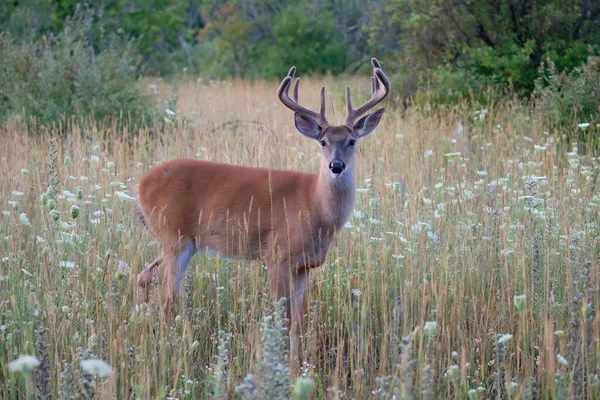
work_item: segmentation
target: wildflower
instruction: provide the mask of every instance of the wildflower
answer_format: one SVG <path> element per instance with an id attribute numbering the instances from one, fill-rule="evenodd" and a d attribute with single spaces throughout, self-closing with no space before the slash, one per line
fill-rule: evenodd
<path id="1" fill-rule="evenodd" d="M 191 346 L 191 349 L 194 350 L 195 350 L 200 347 L 200 345 L 198 341 L 194 341 Z"/>
<path id="2" fill-rule="evenodd" d="M 24 168 L 21 169 L 21 174 L 24 175 L 29 175 L 30 171 L 28 169 Z"/>
<path id="3" fill-rule="evenodd" d="M 436 333 L 437 329 L 437 322 L 433 321 L 426 321 L 424 325 L 424 331 L 427 336 L 432 336 Z"/>
<path id="4" fill-rule="evenodd" d="M 107 162 L 106 167 L 107 169 L 111 170 L 115 168 L 115 163 L 113 162 Z"/>
<path id="5" fill-rule="evenodd" d="M 62 309 L 61 309 L 64 314 L 68 314 L 71 310 L 70 311 L 70 307 L 69 307 L 65 305 L 66 306 L 62 306 Z"/>
<path id="6" fill-rule="evenodd" d="M 452 380 L 456 380 L 458 377 L 459 373 L 459 369 L 458 365 L 453 365 L 448 368 L 448 375 Z"/>
<path id="7" fill-rule="evenodd" d="M 57 205 L 55 200 L 51 198 L 49 198 L 47 202 L 47 205 L 48 209 L 52 211 L 56 209 Z"/>
<path id="8" fill-rule="evenodd" d="M 24 195 L 24 192 L 16 191 L 12 191 L 12 195 L 16 197 L 20 197 Z"/>
<path id="9" fill-rule="evenodd" d="M 130 272 L 130 268 L 128 264 L 123 260 L 119 260 L 116 273 L 117 278 L 121 278 L 126 277 L 128 276 Z"/>
<path id="10" fill-rule="evenodd" d="M 171 116 L 175 116 L 176 114 L 175 112 L 167 108 L 166 110 L 165 108 L 165 113 L 166 113 Z"/>
<path id="11" fill-rule="evenodd" d="M 60 267 L 69 269 L 73 269 L 77 266 L 76 265 L 74 262 L 70 261 L 61 261 L 59 264 Z"/>
<path id="12" fill-rule="evenodd" d="M 55 209 L 52 209 L 49 214 L 51 218 L 55 221 L 58 221 L 60 217 L 60 212 Z"/>
<path id="13" fill-rule="evenodd" d="M 133 197 L 129 195 L 124 192 L 120 191 L 116 191 L 115 194 L 118 197 L 122 200 L 125 201 L 133 201 L 137 200 Z"/>
<path id="14" fill-rule="evenodd" d="M 352 289 L 352 294 L 356 297 L 360 297 L 361 293 L 361 291 L 359 289 L 355 288 L 356 289 Z"/>
<path id="15" fill-rule="evenodd" d="M 94 155 L 91 156 L 91 161 L 94 163 L 99 163 L 100 160 L 98 156 L 94 154 Z"/>
<path id="16" fill-rule="evenodd" d="M 40 361 L 36 357 L 28 355 L 24 355 L 13 361 L 8 364 L 8 368 L 10 372 L 18 372 L 27 374 L 31 374 L 36 367 L 40 365 Z"/>
<path id="17" fill-rule="evenodd" d="M 568 366 L 568 362 L 566 358 L 559 354 L 557 354 L 557 360 L 559 364 L 566 366 Z"/>
<path id="18" fill-rule="evenodd" d="M 586 130 L 590 125 L 591 124 L 586 122 L 584 123 L 580 123 L 576 126 L 579 128 L 583 130 Z"/>
<path id="19" fill-rule="evenodd" d="M 512 334 L 503 334 L 499 336 L 498 343 L 505 343 L 511 340 L 512 340 L 513 336 Z"/>
<path id="20" fill-rule="evenodd" d="M 526 306 L 526 294 L 521 294 L 523 295 L 514 296 L 513 299 L 514 304 L 518 312 L 523 312 Z"/>
<path id="21" fill-rule="evenodd" d="M 86 360 L 82 360 L 80 363 L 82 369 L 87 373 L 96 377 L 100 377 L 100 378 L 108 376 L 112 373 L 112 369 L 109 364 L 102 360 L 96 359 L 90 359 Z"/>
<path id="22" fill-rule="evenodd" d="M 79 216 L 80 212 L 80 208 L 78 206 L 74 205 L 73 205 L 70 210 L 71 217 L 74 219 L 75 219 Z"/>
<path id="23" fill-rule="evenodd" d="M 565 335 L 565 332 L 562 330 L 558 330 L 554 332 L 555 335 L 561 337 Z"/>
<path id="24" fill-rule="evenodd" d="M 31 224 L 26 214 L 25 213 L 21 213 L 19 217 L 20 223 L 26 226 L 31 226 Z"/>

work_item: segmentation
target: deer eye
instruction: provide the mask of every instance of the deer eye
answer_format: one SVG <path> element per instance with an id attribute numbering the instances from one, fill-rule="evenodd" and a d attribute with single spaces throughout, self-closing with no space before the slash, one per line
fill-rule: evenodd
<path id="1" fill-rule="evenodd" d="M 349 146 L 351 146 L 351 147 L 355 145 L 356 141 L 357 140 L 351 139 L 349 142 Z"/>
<path id="2" fill-rule="evenodd" d="M 321 142 L 320 140 L 320 143 L 322 147 L 326 147 L 326 143 L 323 139 Z"/>

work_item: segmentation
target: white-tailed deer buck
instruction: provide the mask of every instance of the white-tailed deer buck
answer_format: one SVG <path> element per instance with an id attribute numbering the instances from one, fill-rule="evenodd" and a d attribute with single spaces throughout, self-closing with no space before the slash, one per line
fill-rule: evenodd
<path id="1" fill-rule="evenodd" d="M 192 257 L 199 251 L 226 257 L 259 259 L 268 267 L 271 290 L 274 301 L 285 296 L 290 324 L 290 351 L 292 360 L 297 360 L 299 340 L 302 328 L 304 297 L 310 269 L 322 265 L 338 231 L 343 227 L 354 207 L 356 190 L 354 154 L 357 140 L 371 133 L 379 123 L 385 109 L 381 109 L 357 119 L 383 100 L 390 92 L 390 84 L 377 60 L 373 57 L 372 98 L 356 110 L 351 105 L 350 88 L 346 86 L 347 118 L 342 126 L 330 126 L 325 115 L 325 87 L 321 88 L 319 114 L 298 104 L 299 79 L 296 79 L 292 100 L 288 94 L 296 70 L 293 66 L 279 87 L 277 94 L 281 102 L 294 112 L 295 125 L 300 133 L 317 141 L 322 148 L 321 166 L 318 174 L 262 168 L 253 168 L 186 159 L 173 160 L 152 169 L 140 179 L 138 190 L 138 207 L 143 220 L 162 246 L 162 254 L 137 276 L 138 302 L 147 302 L 150 281 L 158 271 L 161 284 L 159 302 L 167 322 L 171 323 L 175 299 Z"/>

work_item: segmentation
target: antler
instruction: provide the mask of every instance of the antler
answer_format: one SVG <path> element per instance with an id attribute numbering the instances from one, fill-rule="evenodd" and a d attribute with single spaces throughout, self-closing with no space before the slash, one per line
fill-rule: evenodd
<path id="1" fill-rule="evenodd" d="M 320 112 L 317 113 L 298 104 L 298 94 L 300 79 L 296 77 L 293 94 L 294 98 L 293 101 L 289 96 L 289 89 L 297 68 L 293 66 L 289 71 L 288 74 L 281 83 L 277 92 L 278 97 L 283 104 L 292 111 L 308 115 L 314 118 L 323 130 L 329 125 L 325 115 L 326 110 L 325 95 L 325 87 L 323 86 L 320 93 Z"/>
<path id="2" fill-rule="evenodd" d="M 371 77 L 372 95 L 371 99 L 357 109 L 352 109 L 350 90 L 349 86 L 346 86 L 346 100 L 347 112 L 346 125 L 351 127 L 355 124 L 356 119 L 379 103 L 389 94 L 391 86 L 389 80 L 383 72 L 377 58 L 372 58 L 371 60 L 373 67 L 373 76 Z"/>

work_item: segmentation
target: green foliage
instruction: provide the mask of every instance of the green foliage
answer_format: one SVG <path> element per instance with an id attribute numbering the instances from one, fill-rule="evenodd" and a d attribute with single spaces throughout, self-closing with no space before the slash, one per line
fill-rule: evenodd
<path id="1" fill-rule="evenodd" d="M 570 70 L 580 65 L 590 54 L 588 45 L 596 43 L 600 40 L 600 25 L 597 20 L 600 10 L 600 2 L 586 2 L 574 4 L 569 2 L 551 1 L 540 4 L 527 0 L 491 2 L 464 0 L 450 2 L 442 1 L 386 0 L 384 9 L 377 16 L 385 15 L 389 18 L 374 18 L 368 28 L 373 36 L 372 42 L 377 45 L 379 36 L 384 38 L 378 48 L 382 51 L 390 53 L 395 52 L 400 67 L 423 73 L 425 88 L 431 83 L 435 90 L 440 76 L 449 74 L 459 78 L 440 86 L 442 90 L 451 89 L 455 92 L 476 92 L 481 87 L 491 84 L 510 89 L 519 96 L 527 96 L 533 91 L 538 68 L 542 60 L 548 57 L 553 59 L 559 71 Z M 474 80 L 476 85 L 470 88 L 460 86 L 469 86 Z"/>
<path id="2" fill-rule="evenodd" d="M 598 134 L 600 130 L 596 124 L 600 122 L 600 56 L 590 56 L 584 64 L 569 73 L 559 71 L 555 63 L 549 60 L 547 64 L 542 64 L 539 69 L 539 76 L 536 80 L 534 94 L 537 106 L 545 110 L 548 119 L 552 126 L 559 127 L 567 127 L 572 132 L 576 129 L 584 141 L 593 140 L 596 145 L 600 145 Z"/>
<path id="3" fill-rule="evenodd" d="M 39 124 L 48 126 L 66 119 L 91 117 L 99 121 L 110 119 L 128 120 L 135 126 L 148 122 L 152 112 L 152 102 L 135 86 L 139 68 L 139 61 L 133 42 L 124 40 L 116 34 L 104 35 L 101 24 L 94 23 L 92 12 L 80 11 L 66 21 L 63 30 L 56 35 L 49 34 L 40 38 L 32 37 L 18 42 L 8 33 L 3 34 L 0 43 L 0 57 L 3 61 L 0 67 L 0 120 L 19 118 L 28 120 L 32 118 Z M 94 46 L 89 39 L 99 32 Z"/>
<path id="4" fill-rule="evenodd" d="M 343 72 L 345 65 L 345 55 L 341 33 L 336 28 L 336 22 L 334 16 L 330 10 L 323 10 L 317 15 L 308 7 L 304 4 L 290 4 L 287 8 L 274 18 L 272 30 L 273 41 L 267 48 L 261 64 L 265 66 L 264 74 L 268 76 L 285 76 L 291 65 L 301 65 L 304 73 L 324 73 L 328 71 L 337 74 Z"/>
<path id="5" fill-rule="evenodd" d="M 361 27 L 367 23 L 370 9 L 375 6 L 376 1 L 360 1 L 356 0 L 315 2 L 305 0 L 297 2 L 288 1 L 258 0 L 249 2 L 237 0 L 220 2 L 211 1 L 203 3 L 203 16 L 207 22 L 206 27 L 200 31 L 199 37 L 200 43 L 214 43 L 213 48 L 221 61 L 215 60 L 212 54 L 198 53 L 201 74 L 206 70 L 223 75 L 236 75 L 242 77 L 280 77 L 286 73 L 291 65 L 301 65 L 303 73 L 340 73 L 350 69 L 352 73 L 361 65 L 367 62 L 371 53 L 367 34 Z M 217 64 L 223 68 L 216 70 Z"/>

